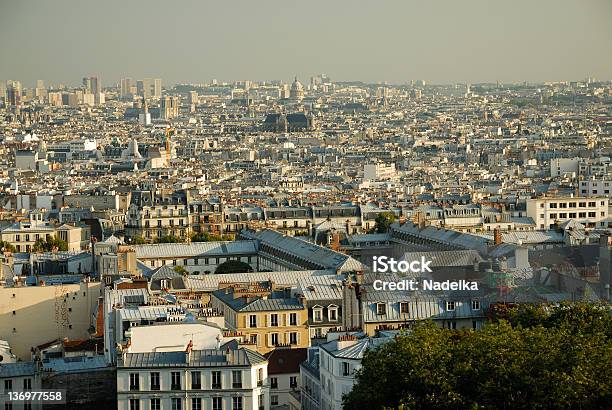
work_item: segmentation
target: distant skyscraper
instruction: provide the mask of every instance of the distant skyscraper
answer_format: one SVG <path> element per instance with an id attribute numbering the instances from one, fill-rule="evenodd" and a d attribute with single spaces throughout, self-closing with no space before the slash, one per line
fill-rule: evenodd
<path id="1" fill-rule="evenodd" d="M 160 105 L 160 115 L 162 119 L 171 119 L 179 115 L 179 98 L 175 96 L 165 96 L 161 98 Z"/>
<path id="2" fill-rule="evenodd" d="M 6 98 L 6 104 L 10 106 L 17 106 L 21 104 L 22 89 L 20 81 L 10 81 L 7 83 Z"/>
<path id="3" fill-rule="evenodd" d="M 6 99 L 6 84 L 4 81 L 0 81 L 0 99 Z"/>
<path id="4" fill-rule="evenodd" d="M 160 98 L 162 94 L 162 80 L 158 78 L 154 80 L 153 95 L 153 97 L 158 98 Z"/>
<path id="5" fill-rule="evenodd" d="M 131 93 L 132 83 L 132 79 L 130 78 L 124 78 L 120 80 L 120 97 L 123 98 L 127 97 L 132 94 Z"/>
<path id="6" fill-rule="evenodd" d="M 145 78 L 145 79 L 137 81 L 137 92 L 139 96 L 146 98 L 150 98 L 151 96 L 151 88 L 152 80 L 149 78 Z"/>
<path id="7" fill-rule="evenodd" d="M 102 90 L 101 79 L 96 76 L 89 77 L 83 77 L 83 84 L 84 92 L 88 94 L 93 94 L 94 98 L 95 104 L 103 104 L 105 100 L 103 93 L 102 95 Z"/>

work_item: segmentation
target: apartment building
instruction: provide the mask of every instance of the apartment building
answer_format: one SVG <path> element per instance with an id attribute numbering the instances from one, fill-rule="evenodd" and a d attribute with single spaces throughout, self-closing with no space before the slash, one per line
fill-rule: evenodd
<path id="1" fill-rule="evenodd" d="M 560 197 L 550 198 L 546 197 L 527 200 L 527 216 L 533 219 L 536 224 L 537 229 L 542 230 L 554 229 L 557 225 L 565 222 L 569 220 L 575 220 L 581 223 L 588 229 L 603 228 L 607 227 L 608 221 L 608 215 L 609 198 L 599 196 L 597 197 Z"/>
<path id="2" fill-rule="evenodd" d="M 132 195 L 126 218 L 125 233 L 128 240 L 139 236 L 148 242 L 153 242 L 155 239 L 170 235 L 185 239 L 190 236 L 189 221 L 188 192 L 182 191 L 174 191 L 170 193 L 162 191 L 134 191 Z"/>
<path id="3" fill-rule="evenodd" d="M 307 313 L 304 301 L 292 296 L 289 289 L 277 289 L 273 282 L 256 282 L 258 283 L 220 284 L 221 289 L 211 293 L 211 307 L 224 315 L 227 328 L 243 336 L 244 340 L 252 344 L 257 351 L 264 354 L 280 346 L 295 348 L 309 347 L 310 343 L 308 332 Z"/>
<path id="4" fill-rule="evenodd" d="M 261 355 L 245 348 L 233 349 L 214 349 L 194 350 L 188 345 L 185 351 L 157 351 L 138 353 L 123 352 L 117 365 L 117 410 L 209 410 L 263 410 L 269 408 L 269 392 L 267 370 L 267 360 Z"/>

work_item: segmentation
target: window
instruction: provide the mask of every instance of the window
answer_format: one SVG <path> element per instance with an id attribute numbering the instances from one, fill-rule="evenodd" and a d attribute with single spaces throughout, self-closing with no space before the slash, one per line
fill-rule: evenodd
<path id="1" fill-rule="evenodd" d="M 135 391 L 139 390 L 139 374 L 137 373 L 130 373 L 129 378 L 129 388 L 131 391 Z"/>
<path id="2" fill-rule="evenodd" d="M 223 409 L 222 398 L 223 397 L 213 397 L 212 400 L 212 410 L 221 410 Z"/>
<path id="3" fill-rule="evenodd" d="M 579 205 L 579 207 L 583 207 L 582 208 L 586 207 L 586 202 L 580 202 Z"/>
<path id="4" fill-rule="evenodd" d="M 328 308 L 328 320 L 331 321 L 337 321 L 338 319 L 338 308 L 334 305 L 330 305 Z"/>
<path id="5" fill-rule="evenodd" d="M 313 321 L 316 322 L 322 322 L 323 318 L 322 312 L 322 308 L 314 308 L 313 311 Z"/>
<path id="6" fill-rule="evenodd" d="M 271 377 L 270 380 L 270 385 L 271 389 L 277 389 L 278 387 L 278 379 L 275 377 Z"/>
<path id="7" fill-rule="evenodd" d="M 554 209 L 558 208 L 557 207 L 557 203 L 550 203 L 549 206 L 549 208 Z"/>
<path id="8" fill-rule="evenodd" d="M 277 346 L 279 343 L 279 338 L 278 333 L 272 333 L 271 335 L 270 333 L 271 342 L 272 346 Z"/>
<path id="9" fill-rule="evenodd" d="M 594 207 L 596 206 L 596 202 L 589 202 L 588 205 L 588 207 Z"/>
<path id="10" fill-rule="evenodd" d="M 278 396 L 276 395 L 271 395 L 271 405 L 276 406 L 274 405 L 278 405 Z"/>
<path id="11" fill-rule="evenodd" d="M 140 400 L 138 399 L 129 399 L 129 409 L 132 410 L 139 410 L 140 408 Z"/>
<path id="12" fill-rule="evenodd" d="M 232 410 L 243 410 L 243 398 L 239 396 L 237 397 L 233 397 L 232 400 Z"/>
<path id="13" fill-rule="evenodd" d="M 472 310 L 480 310 L 480 301 L 476 299 L 473 299 L 471 305 L 472 303 Z"/>
<path id="14" fill-rule="evenodd" d="M 151 398 L 150 401 L 150 409 L 153 410 L 161 410 L 161 400 L 158 398 Z"/>
<path id="15" fill-rule="evenodd" d="M 261 368 L 260 367 L 257 371 L 257 385 L 260 386 L 263 384 L 263 369 Z"/>
<path id="16" fill-rule="evenodd" d="M 383 303 L 377 303 L 376 306 L 376 311 L 377 315 L 385 315 L 386 313 L 386 305 Z"/>
<path id="17" fill-rule="evenodd" d="M 408 303 L 406 302 L 400 302 L 400 313 L 404 313 L 405 314 L 409 313 L 408 307 Z"/>
<path id="18" fill-rule="evenodd" d="M 213 371 L 212 374 L 212 388 L 215 389 L 220 389 L 222 388 L 221 373 L 220 371 Z"/>
<path id="19" fill-rule="evenodd" d="M 349 376 L 350 374 L 350 364 L 347 362 L 342 362 L 342 375 L 345 376 Z"/>
<path id="20" fill-rule="evenodd" d="M 171 372 L 171 390 L 180 390 L 181 388 L 181 377 L 180 372 Z"/>
<path id="21" fill-rule="evenodd" d="M 202 410 L 202 402 L 201 398 L 192 398 L 191 403 L 191 410 Z"/>
<path id="22" fill-rule="evenodd" d="M 4 390 L 5 392 L 10 391 L 12 391 L 12 380 L 10 379 L 4 381 Z"/>
<path id="23" fill-rule="evenodd" d="M 259 394 L 258 399 L 258 406 L 259 410 L 264 410 L 265 398 L 264 394 Z"/>
<path id="24" fill-rule="evenodd" d="M 242 388 L 242 372 L 239 370 L 235 370 L 233 371 L 232 372 L 232 387 L 235 388 Z"/>
<path id="25" fill-rule="evenodd" d="M 171 398 L 171 410 L 182 410 L 182 399 L 180 398 Z"/>
<path id="26" fill-rule="evenodd" d="M 567 217 L 567 213 L 563 212 L 565 213 L 560 213 L 559 216 L 560 219 L 566 219 Z"/>
<path id="27" fill-rule="evenodd" d="M 296 326 L 297 324 L 297 313 L 290 313 L 289 318 L 290 326 Z"/>
<path id="28" fill-rule="evenodd" d="M 455 309 L 455 302 L 453 301 L 447 301 L 446 304 L 446 310 L 449 311 L 454 311 Z"/>
<path id="29" fill-rule="evenodd" d="M 278 327 L 278 314 L 271 314 L 271 326 L 276 327 Z"/>
<path id="30" fill-rule="evenodd" d="M 596 212 L 588 212 L 589 219 L 590 218 L 592 218 L 596 217 Z"/>
<path id="31" fill-rule="evenodd" d="M 257 316 L 255 315 L 250 315 L 249 318 L 249 327 L 252 328 L 256 328 L 257 326 Z"/>
<path id="32" fill-rule="evenodd" d="M 192 371 L 191 374 L 191 388 L 194 389 L 200 389 L 202 388 L 201 383 L 201 372 L 199 371 Z"/>
<path id="33" fill-rule="evenodd" d="M 574 202 L 570 202 L 569 205 L 570 208 L 576 208 L 576 203 Z"/>
<path id="34" fill-rule="evenodd" d="M 557 213 L 551 213 L 550 216 L 551 219 L 556 219 L 557 217 Z"/>
<path id="35" fill-rule="evenodd" d="M 290 336 L 290 344 L 293 345 L 297 345 L 298 343 L 298 333 L 296 332 L 291 332 L 289 336 Z"/>
<path id="36" fill-rule="evenodd" d="M 158 372 L 152 372 L 150 375 L 150 390 L 160 390 L 160 373 Z"/>
<path id="37" fill-rule="evenodd" d="M 290 387 L 293 388 L 297 388 L 297 376 L 291 376 L 290 379 Z"/>
<path id="38" fill-rule="evenodd" d="M 250 343 L 257 345 L 258 343 L 258 335 L 256 334 L 251 334 L 250 337 Z"/>

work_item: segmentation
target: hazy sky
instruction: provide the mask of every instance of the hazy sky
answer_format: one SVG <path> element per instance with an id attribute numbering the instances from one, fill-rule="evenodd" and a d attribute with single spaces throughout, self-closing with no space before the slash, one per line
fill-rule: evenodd
<path id="1" fill-rule="evenodd" d="M 589 76 L 601 79 L 612 79 L 612 0 L 304 0 L 300 1 L 286 0 L 98 0 L 0 0 L 0 80 L 17 79 L 29 88 L 37 78 L 52 83 L 79 84 L 84 75 L 101 75 L 104 86 L 115 83 L 122 77 L 161 77 L 165 83 L 242 80 L 289 79 L 296 75 L 306 81 L 311 74 L 325 73 L 335 80 L 387 81 L 400 84 L 421 78 L 433 83 L 501 81 L 577 80 Z"/>

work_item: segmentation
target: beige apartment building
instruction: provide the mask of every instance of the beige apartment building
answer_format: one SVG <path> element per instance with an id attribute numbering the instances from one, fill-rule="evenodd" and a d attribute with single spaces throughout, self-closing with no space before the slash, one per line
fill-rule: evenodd
<path id="1" fill-rule="evenodd" d="M 294 298 L 284 290 L 273 290 L 274 285 L 269 282 L 260 283 L 228 284 L 223 288 L 213 292 L 211 296 L 211 306 L 223 314 L 227 328 L 243 336 L 244 340 L 260 353 L 264 354 L 278 347 L 300 348 L 309 347 L 310 341 L 308 330 L 308 313 L 304 301 Z"/>
<path id="2" fill-rule="evenodd" d="M 89 338 L 89 329 L 95 322 L 95 309 L 99 298 L 102 294 L 102 284 L 98 282 L 83 282 L 76 284 L 49 286 L 26 286 L 19 283 L 12 287 L 0 287 L 0 338 L 7 341 L 10 345 L 13 353 L 21 360 L 31 360 L 30 349 L 35 346 L 55 340 L 64 338 L 73 339 Z"/>

